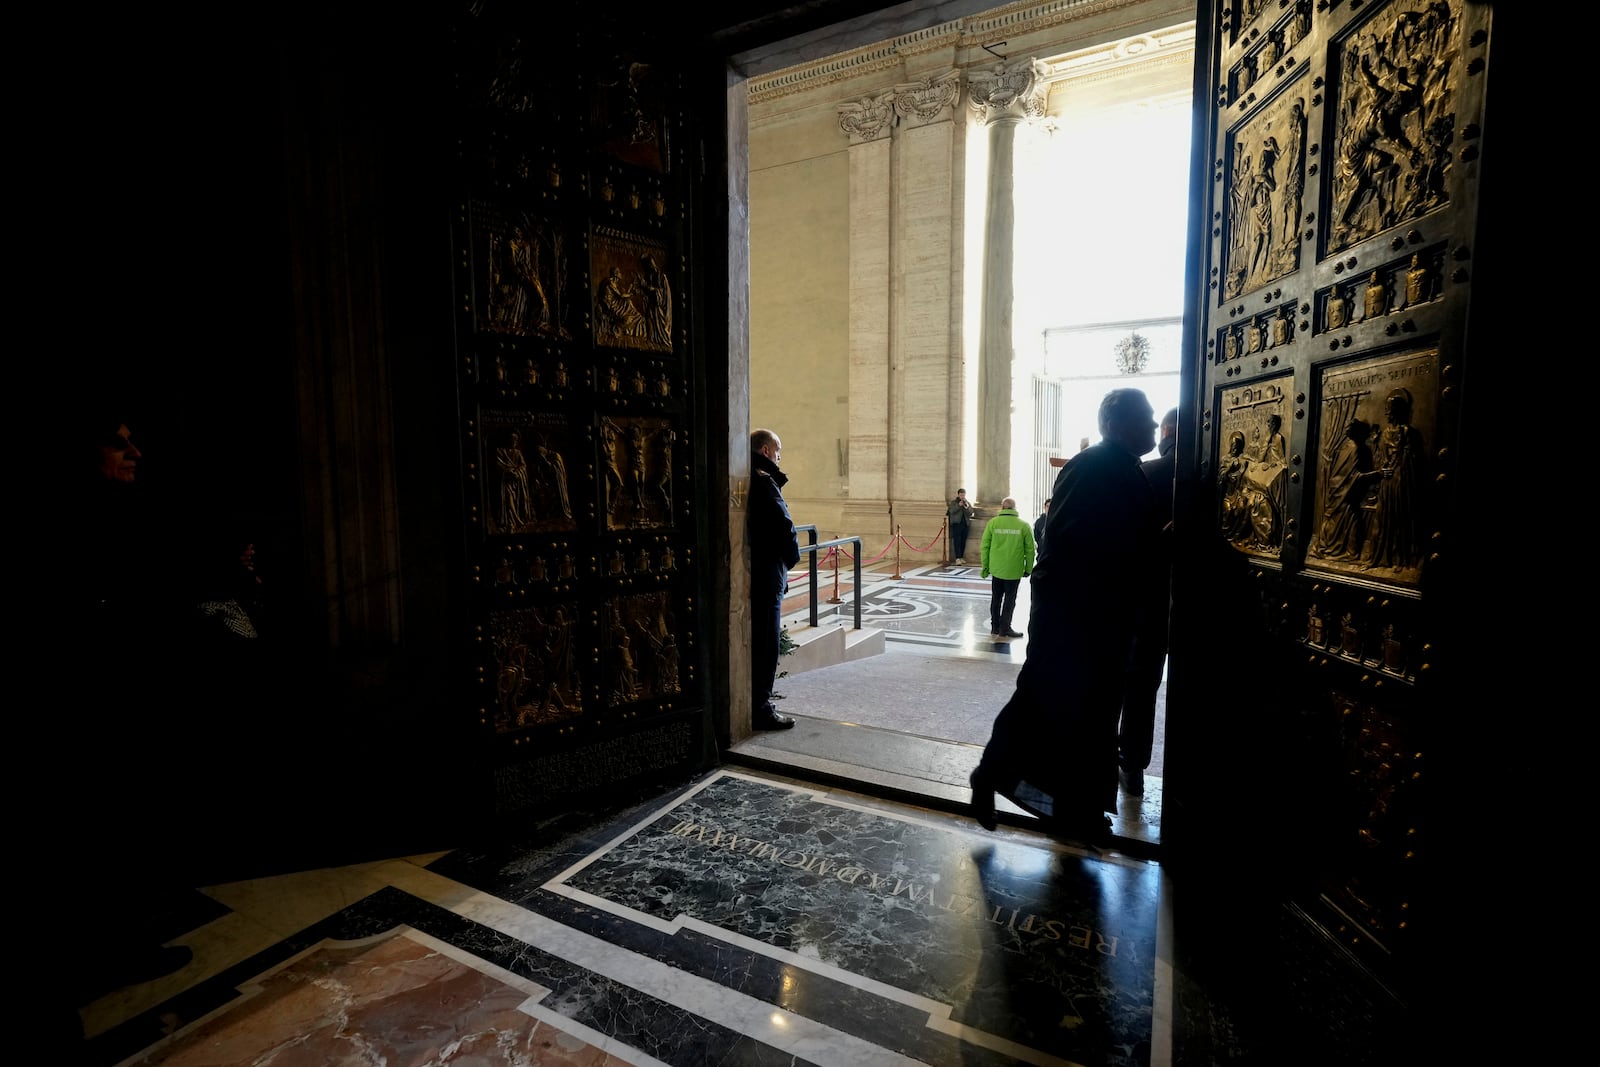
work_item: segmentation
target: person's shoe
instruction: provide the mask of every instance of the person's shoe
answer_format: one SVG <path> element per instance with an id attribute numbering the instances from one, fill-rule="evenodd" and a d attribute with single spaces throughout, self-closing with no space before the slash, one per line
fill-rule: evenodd
<path id="1" fill-rule="evenodd" d="M 1119 767 L 1118 771 L 1119 783 L 1123 791 L 1130 795 L 1142 795 L 1144 791 L 1143 770 Z"/>
<path id="2" fill-rule="evenodd" d="M 1009 638 L 1019 638 L 1024 636 L 1024 634 L 1007 628 L 1001 632 L 1001 636 Z"/>
<path id="3" fill-rule="evenodd" d="M 782 730 L 794 727 L 795 723 L 794 719 L 779 713 L 774 710 L 769 709 L 754 714 L 752 724 L 754 729 L 761 730 Z"/>
<path id="4" fill-rule="evenodd" d="M 995 830 L 997 825 L 995 814 L 994 795 L 993 785 L 981 769 L 974 769 L 969 780 L 972 792 L 971 806 L 973 816 L 982 828 L 991 831 Z"/>

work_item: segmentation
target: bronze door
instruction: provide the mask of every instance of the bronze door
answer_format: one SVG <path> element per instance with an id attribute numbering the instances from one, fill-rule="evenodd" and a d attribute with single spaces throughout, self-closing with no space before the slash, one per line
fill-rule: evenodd
<path id="1" fill-rule="evenodd" d="M 597 786 L 685 774 L 714 758 L 705 637 L 708 563 L 699 492 L 707 425 L 692 369 L 700 341 L 690 298 L 697 285 L 688 240 L 701 161 L 683 74 L 668 47 L 636 26 L 597 19 L 556 48 L 538 15 L 505 5 L 463 5 L 452 52 L 454 94 L 450 120 L 460 139 L 451 210 L 459 439 L 468 572 L 467 641 L 474 724 L 493 770 L 493 808 L 499 813 L 558 806 Z"/>
<path id="2" fill-rule="evenodd" d="M 1402 970 L 1420 955 L 1416 931 L 1438 922 L 1447 904 L 1429 893 L 1430 864 L 1440 857 L 1440 760 L 1465 722 L 1442 714 L 1467 680 L 1446 665 L 1459 640 L 1461 502 L 1455 498 L 1465 420 L 1461 385 L 1473 361 L 1465 334 L 1475 283 L 1491 29 L 1489 6 L 1456 0 L 1390 0 L 1380 3 L 1228 0 L 1201 8 L 1200 40 L 1213 46 L 1197 69 L 1196 98 L 1209 115 L 1194 172 L 1189 341 L 1180 454 L 1171 705 L 1205 707 L 1204 721 L 1169 718 L 1169 840 L 1202 851 L 1222 828 L 1251 823 L 1273 842 L 1288 895 L 1347 950 Z"/>

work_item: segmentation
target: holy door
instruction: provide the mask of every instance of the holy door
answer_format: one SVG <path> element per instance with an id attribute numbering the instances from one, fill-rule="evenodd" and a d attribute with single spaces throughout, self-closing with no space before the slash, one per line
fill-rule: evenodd
<path id="1" fill-rule="evenodd" d="M 670 41 L 655 40 L 634 18 L 591 16 L 584 34 L 563 34 L 558 48 L 543 15 L 512 4 L 462 5 L 454 30 L 452 127 L 459 135 L 451 217 L 459 437 L 468 574 L 469 673 L 478 730 L 491 770 L 496 812 L 551 809 L 594 787 L 683 774 L 712 761 L 705 610 L 711 560 L 700 504 L 707 427 L 693 367 L 700 340 L 692 308 L 698 282 L 687 240 L 704 156 Z"/>
<path id="2" fill-rule="evenodd" d="M 1200 34 L 1213 53 L 1197 70 L 1196 99 L 1211 101 L 1194 171 L 1189 342 L 1181 439 L 1168 753 L 1169 840 L 1195 856 L 1242 832 L 1270 845 L 1274 874 L 1302 920 L 1398 990 L 1415 976 L 1452 903 L 1441 889 L 1466 755 L 1460 735 L 1475 728 L 1454 712 L 1475 687 L 1470 625 L 1461 615 L 1473 512 L 1461 493 L 1468 422 L 1463 384 L 1483 357 L 1481 337 L 1466 337 L 1475 295 L 1487 275 L 1486 114 L 1494 71 L 1490 6 L 1457 0 L 1227 0 L 1201 9 Z"/>

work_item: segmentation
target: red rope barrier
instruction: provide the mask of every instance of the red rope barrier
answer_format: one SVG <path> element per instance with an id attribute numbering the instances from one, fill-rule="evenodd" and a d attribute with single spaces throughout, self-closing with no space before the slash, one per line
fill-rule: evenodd
<path id="1" fill-rule="evenodd" d="M 920 547 L 913 545 L 905 539 L 898 526 L 881 551 L 874 556 L 862 558 L 863 565 L 874 563 L 884 559 L 892 549 L 901 544 L 914 552 L 926 552 L 943 539 L 947 541 L 948 520 L 941 520 L 940 526 L 926 546 Z M 819 567 L 823 566 L 829 558 L 833 559 L 837 585 L 837 575 L 838 557 L 842 555 L 846 559 L 854 560 L 855 556 L 847 549 L 842 546 L 833 546 L 828 549 L 823 557 L 818 562 Z M 790 576 L 809 574 L 809 564 L 803 564 L 789 571 Z M 895 570 L 898 578 L 898 555 Z"/>

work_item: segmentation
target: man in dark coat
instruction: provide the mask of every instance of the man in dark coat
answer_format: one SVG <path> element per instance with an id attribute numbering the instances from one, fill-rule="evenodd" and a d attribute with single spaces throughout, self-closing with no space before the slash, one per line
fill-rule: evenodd
<path id="1" fill-rule="evenodd" d="M 1177 408 L 1171 408 L 1161 420 L 1157 456 L 1142 463 L 1140 467 L 1155 494 L 1160 534 L 1157 553 L 1148 563 L 1149 586 L 1146 613 L 1139 626 L 1130 660 L 1119 731 L 1119 781 L 1124 791 L 1135 796 L 1144 792 L 1143 773 L 1151 761 L 1157 700 L 1167 654 L 1170 593 L 1170 526 L 1173 508 Z"/>
<path id="2" fill-rule="evenodd" d="M 781 458 L 781 439 L 769 429 L 758 429 L 751 432 L 752 474 L 747 506 L 747 534 L 751 567 L 750 587 L 752 672 L 752 723 L 755 729 L 774 730 L 794 727 L 794 719 L 777 713 L 773 701 L 782 630 L 782 601 L 787 588 L 788 571 L 798 563 L 800 554 L 797 534 L 781 490 L 788 480 L 777 464 Z"/>
<path id="3" fill-rule="evenodd" d="M 1052 833 L 1093 845 L 1109 838 L 1109 822 L 1104 813 L 1117 810 L 1117 730 L 1128 658 L 1144 604 L 1138 576 L 1148 573 L 1159 532 L 1155 495 L 1140 468 L 1139 458 L 1154 447 L 1156 424 L 1148 397 L 1139 389 L 1114 389 L 1102 399 L 1098 420 L 1102 439 L 1064 464 L 1053 486 L 1045 536 L 1048 550 L 1033 571 L 1028 655 L 1018 675 L 1015 691 L 997 716 L 988 745 L 971 779 L 973 814 L 984 828 L 993 828 L 995 791 L 1041 818 Z"/>

